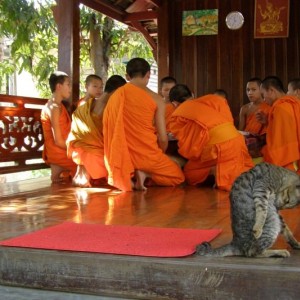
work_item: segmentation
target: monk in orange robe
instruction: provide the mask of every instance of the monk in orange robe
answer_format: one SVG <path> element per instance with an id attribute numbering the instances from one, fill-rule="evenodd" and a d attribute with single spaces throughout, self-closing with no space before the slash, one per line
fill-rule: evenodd
<path id="1" fill-rule="evenodd" d="M 168 140 L 165 125 L 165 105 L 163 99 L 157 94 L 148 89 L 147 86 L 150 76 L 150 66 L 148 62 L 141 58 L 134 58 L 129 61 L 126 66 L 127 78 L 131 81 L 120 88 L 111 96 L 104 112 L 103 121 L 104 149 L 106 164 L 108 171 L 108 183 L 124 191 L 131 191 L 133 188 L 139 190 L 146 190 L 145 181 L 147 177 L 151 178 L 157 185 L 166 186 L 174 186 L 184 182 L 184 176 L 180 167 L 165 154 L 168 144 Z M 134 175 L 137 182 L 133 185 L 131 179 Z"/>
<path id="2" fill-rule="evenodd" d="M 178 106 L 172 116 L 171 131 L 178 140 L 179 153 L 188 160 L 184 168 L 184 172 L 187 182 L 192 185 L 196 185 L 202 183 L 207 179 L 209 175 L 214 175 L 217 188 L 227 191 L 229 191 L 234 181 L 241 173 L 246 171 L 253 167 L 253 163 L 247 149 L 244 138 L 234 127 L 233 120 L 230 110 L 226 102 L 222 97 L 215 95 L 207 95 L 196 99 L 192 99 L 192 94 L 186 85 L 176 85 L 170 92 L 170 100 L 178 104 Z"/>
<path id="3" fill-rule="evenodd" d="M 43 158 L 46 164 L 49 164 L 51 168 L 51 179 L 53 183 L 59 183 L 63 181 L 62 174 L 67 172 L 71 176 L 73 177 L 76 171 L 76 166 L 72 160 L 67 157 L 66 142 L 71 126 L 71 119 L 65 107 L 62 103 L 63 99 L 69 98 L 71 94 L 71 89 L 70 80 L 67 74 L 62 72 L 57 71 L 50 75 L 49 83 L 52 93 L 52 98 L 48 100 L 41 112 L 41 120 L 44 137 L 44 141 Z"/>
<path id="4" fill-rule="evenodd" d="M 244 136 L 246 140 L 247 147 L 250 154 L 253 158 L 255 162 L 260 162 L 262 158 L 261 148 L 265 145 L 266 135 L 266 126 L 262 124 L 258 121 L 256 116 L 257 112 L 261 112 L 265 114 L 268 114 L 271 108 L 264 100 L 260 91 L 261 79 L 255 77 L 250 79 L 247 83 L 246 88 L 246 92 L 249 102 L 241 107 L 239 118 L 239 130 L 243 131 Z"/>
<path id="5" fill-rule="evenodd" d="M 280 79 L 275 76 L 267 76 L 262 82 L 261 87 L 261 91 L 267 103 L 271 104 L 271 109 L 268 116 L 267 115 L 259 114 L 259 119 L 263 124 L 267 125 L 267 134 L 266 145 L 262 150 L 264 161 L 295 171 L 299 173 L 300 145 L 300 101 L 295 96 L 285 95 L 283 85 Z"/>
<path id="6" fill-rule="evenodd" d="M 246 87 L 246 91 L 248 98 L 250 102 L 242 106 L 240 111 L 239 122 L 239 130 L 248 132 L 253 135 L 262 135 L 266 133 L 266 127 L 258 121 L 256 117 L 256 114 L 259 110 L 265 114 L 269 113 L 271 107 L 264 100 L 260 91 L 260 87 L 261 81 L 260 79 L 255 77 L 250 79 L 247 83 Z"/>
<path id="7" fill-rule="evenodd" d="M 103 94 L 98 99 L 90 98 L 85 104 L 78 107 L 72 115 L 72 123 L 71 130 L 67 142 L 68 154 L 78 166 L 76 174 L 73 179 L 73 184 L 77 186 L 86 187 L 91 187 L 96 180 L 94 179 L 107 178 L 107 171 L 104 162 L 103 129 L 102 122 L 103 112 L 111 94 L 119 87 L 125 84 L 126 80 L 122 77 L 117 75 L 113 75 L 107 80 Z"/>

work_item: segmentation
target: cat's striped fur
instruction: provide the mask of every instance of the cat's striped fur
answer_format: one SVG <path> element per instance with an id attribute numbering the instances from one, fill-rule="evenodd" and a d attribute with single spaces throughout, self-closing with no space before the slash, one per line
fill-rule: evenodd
<path id="1" fill-rule="evenodd" d="M 294 237 L 292 233 L 278 212 L 279 209 L 291 208 L 300 203 L 300 177 L 295 173 L 284 168 L 265 163 L 261 163 L 238 177 L 234 183 L 230 192 L 231 214 L 231 222 L 233 237 L 231 243 L 215 249 L 211 248 L 209 243 L 204 243 L 198 246 L 195 254 L 209 256 L 229 256 L 268 257 L 272 256 L 287 257 L 291 254 L 286 250 L 273 250 L 269 249 L 274 243 L 281 232 L 289 244 L 296 249 L 300 249 L 300 244 Z"/>

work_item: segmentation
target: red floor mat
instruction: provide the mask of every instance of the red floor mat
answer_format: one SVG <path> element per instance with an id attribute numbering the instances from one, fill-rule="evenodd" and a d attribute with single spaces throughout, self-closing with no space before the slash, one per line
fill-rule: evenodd
<path id="1" fill-rule="evenodd" d="M 163 228 L 126 226 L 119 226 L 96 224 L 82 224 L 66 222 L 64 223 L 0 242 L 0 245 L 5 246 L 45 249 L 101 253 L 144 256 L 161 257 L 178 257 L 187 256 L 193 254 L 196 246 L 204 241 L 211 241 L 222 231 L 218 229 L 205 230 L 195 229 Z"/>

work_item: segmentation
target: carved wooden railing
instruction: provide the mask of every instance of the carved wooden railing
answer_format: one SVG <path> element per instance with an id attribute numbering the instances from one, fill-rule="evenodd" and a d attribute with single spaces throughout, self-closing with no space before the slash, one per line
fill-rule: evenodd
<path id="1" fill-rule="evenodd" d="M 42 127 L 40 120 L 40 114 L 42 106 L 46 103 L 45 99 L 3 95 L 0 94 L 0 174 L 4 174 L 30 170 L 42 169 L 49 167 L 41 160 L 44 141 Z"/>

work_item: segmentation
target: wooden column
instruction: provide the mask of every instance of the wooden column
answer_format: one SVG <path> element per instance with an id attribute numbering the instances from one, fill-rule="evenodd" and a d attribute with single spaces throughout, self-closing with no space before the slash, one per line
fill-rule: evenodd
<path id="1" fill-rule="evenodd" d="M 157 52 L 158 74 L 158 78 L 159 82 L 163 77 L 173 74 L 169 74 L 170 70 L 169 67 L 170 45 L 170 41 L 169 36 L 170 38 L 169 29 L 170 31 L 169 22 L 169 6 L 168 1 L 162 1 L 158 13 L 158 43 Z"/>
<path id="2" fill-rule="evenodd" d="M 80 67 L 80 61 L 79 57 L 80 53 L 80 19 L 79 0 L 56 0 L 57 4 L 53 9 L 54 17 L 58 27 L 58 70 L 66 72 L 71 78 L 72 82 L 72 93 L 71 102 L 76 102 L 79 98 Z"/>

